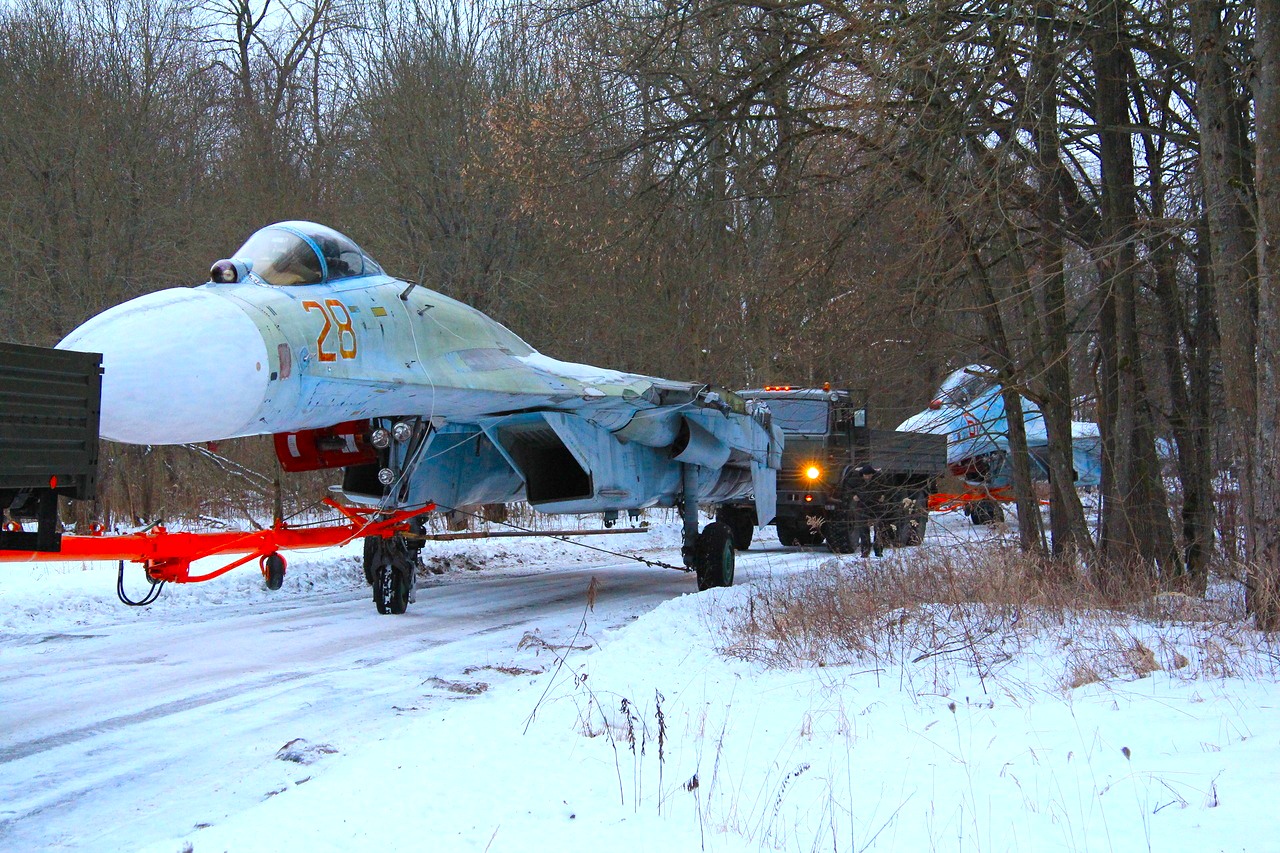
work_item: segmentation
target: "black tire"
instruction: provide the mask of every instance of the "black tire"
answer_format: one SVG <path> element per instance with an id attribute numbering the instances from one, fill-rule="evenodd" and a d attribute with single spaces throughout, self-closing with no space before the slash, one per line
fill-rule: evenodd
<path id="1" fill-rule="evenodd" d="M 790 547 L 800 545 L 800 539 L 799 530 L 788 521 L 778 520 L 776 523 L 776 529 L 779 540 L 782 545 Z"/>
<path id="2" fill-rule="evenodd" d="M 406 612 L 413 583 L 416 562 L 405 542 L 399 538 L 384 539 L 377 537 L 368 537 L 365 541 L 365 554 L 364 571 L 372 586 L 374 603 L 380 614 L 402 614 Z"/>
<path id="3" fill-rule="evenodd" d="M 735 553 L 732 532 L 728 525 L 718 521 L 707 525 L 696 540 L 694 565 L 699 591 L 720 587 L 731 587 L 734 579 Z"/>
<path id="4" fill-rule="evenodd" d="M 263 557 L 262 568 L 265 584 L 269 590 L 279 590 L 283 584 L 286 566 L 285 560 L 279 553 L 273 553 Z"/>
<path id="5" fill-rule="evenodd" d="M 857 524 L 850 510 L 836 510 L 829 515 L 826 522 L 826 543 L 833 554 L 844 554 L 853 553 L 857 547 L 856 536 Z"/>
<path id="6" fill-rule="evenodd" d="M 390 613 L 390 604 L 394 588 L 394 568 L 388 563 L 383 563 L 374 567 L 372 571 L 373 579 L 373 598 L 378 614 L 385 615 Z"/>
<path id="7" fill-rule="evenodd" d="M 756 514 L 753 509 L 740 507 L 720 507 L 717 511 L 716 519 L 718 523 L 726 524 L 730 530 L 734 546 L 738 551 L 744 551 L 749 549 L 754 531 Z"/>
<path id="8" fill-rule="evenodd" d="M 374 599 L 378 613 L 398 615 L 405 613 L 408 605 L 409 585 L 405 578 L 405 573 L 397 567 L 389 563 L 383 563 L 375 570 Z"/>
<path id="9" fill-rule="evenodd" d="M 973 525 L 980 526 L 1004 521 L 1004 512 L 997 500 L 985 499 L 972 503 L 970 510 L 970 520 Z"/>
<path id="10" fill-rule="evenodd" d="M 365 537 L 363 541 L 363 560 L 362 564 L 366 583 L 373 587 L 375 580 L 375 566 L 379 559 L 381 550 L 381 544 L 378 537 Z"/>
<path id="11" fill-rule="evenodd" d="M 920 546 L 923 542 L 929 518 L 927 496 L 917 496 L 914 501 L 914 505 L 908 512 L 907 519 L 900 538 L 901 544 L 908 546 Z"/>
<path id="12" fill-rule="evenodd" d="M 825 541 L 826 535 L 823 528 L 826 526 L 825 523 L 821 527 L 815 528 L 810 528 L 807 524 L 802 527 L 799 536 L 799 543 L 804 546 L 816 546 L 821 545 Z"/>

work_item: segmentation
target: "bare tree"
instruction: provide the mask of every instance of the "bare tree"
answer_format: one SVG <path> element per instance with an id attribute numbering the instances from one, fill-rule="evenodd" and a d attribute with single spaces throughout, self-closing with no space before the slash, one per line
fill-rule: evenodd
<path id="1" fill-rule="evenodd" d="M 1189 5 L 1192 34 L 1195 41 L 1195 71 L 1200 148 L 1200 171 L 1208 233 L 1209 267 L 1216 304 L 1227 406 L 1235 439 L 1232 449 L 1238 460 L 1234 467 L 1239 479 L 1246 517 L 1252 517 L 1253 435 L 1257 417 L 1256 328 L 1257 324 L 1256 241 L 1252 224 L 1252 178 L 1247 112 L 1241 65 L 1246 59 L 1237 53 L 1248 4 L 1230 4 L 1221 0 L 1194 0 Z M 1245 554 L 1252 554 L 1252 546 L 1246 542 Z M 1246 538 L 1252 536 L 1246 523 Z"/>
<path id="2" fill-rule="evenodd" d="M 206 111 L 211 90 L 203 76 L 200 57 L 190 49 L 191 22 L 178 7 L 157 1 L 125 5 L 87 1 L 75 6 L 41 3 L 0 16 L 0 63 L 6 83 L 0 90 L 0 101 L 15 131 L 0 136 L 0 214 L 5 222 L 0 273 L 8 291 L 0 307 L 12 332 L 38 343 L 52 343 L 93 312 L 122 299 L 174 282 L 175 260 L 197 236 L 185 211 L 198 198 L 208 169 Z"/>
<path id="3" fill-rule="evenodd" d="M 332 87 L 344 77 L 329 72 L 329 64 L 337 58 L 342 36 L 357 25 L 359 7 L 341 0 L 207 0 L 201 6 L 204 40 L 212 53 L 212 64 L 221 74 L 224 99 L 219 112 L 222 131 L 220 156 L 227 193 L 234 195 L 242 207 L 252 207 L 259 218 L 269 220 L 301 217 L 303 212 L 321 210 L 337 177 L 324 168 L 330 132 L 342 126 L 341 99 L 333 97 Z"/>
<path id="4" fill-rule="evenodd" d="M 1257 5 L 1257 75 L 1255 87 L 1256 137 L 1257 244 L 1259 309 L 1258 340 L 1256 459 L 1253 483 L 1257 493 L 1254 504 L 1253 539 L 1255 546 L 1248 589 L 1259 627 L 1269 631 L 1280 630 L 1280 488 L 1274 476 L 1280 461 L 1280 338 L 1280 152 L 1280 1 L 1260 0 Z"/>

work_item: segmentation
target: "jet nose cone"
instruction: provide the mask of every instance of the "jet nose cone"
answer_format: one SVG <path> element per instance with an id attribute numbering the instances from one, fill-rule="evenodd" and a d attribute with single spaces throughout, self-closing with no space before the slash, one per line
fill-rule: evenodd
<path id="1" fill-rule="evenodd" d="M 205 290 L 177 288 L 149 294 L 109 309 L 78 327 L 57 346 L 62 349 L 103 353 L 104 368 L 100 432 L 105 438 L 132 444 L 172 444 L 213 440 L 254 432 L 250 425 L 266 395 L 270 367 L 265 344 L 256 324 L 234 303 Z"/>

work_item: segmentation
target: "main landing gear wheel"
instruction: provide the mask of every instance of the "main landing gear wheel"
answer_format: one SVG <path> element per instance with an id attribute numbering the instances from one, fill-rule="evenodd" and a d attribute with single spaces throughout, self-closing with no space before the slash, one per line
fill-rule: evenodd
<path id="1" fill-rule="evenodd" d="M 698 537 L 695 544 L 694 566 L 699 591 L 720 587 L 731 587 L 734 579 L 735 559 L 735 552 L 732 532 L 728 525 L 718 521 L 707 525 Z"/>
<path id="2" fill-rule="evenodd" d="M 282 587 L 286 569 L 286 562 L 283 556 L 277 553 L 272 553 L 260 558 L 260 567 L 267 588 L 271 590 L 278 590 Z"/>
<path id="3" fill-rule="evenodd" d="M 381 550 L 381 540 L 376 537 L 366 537 L 363 541 L 363 555 L 362 566 L 367 585 L 373 586 L 375 581 L 374 573 L 376 564 L 380 558 Z"/>

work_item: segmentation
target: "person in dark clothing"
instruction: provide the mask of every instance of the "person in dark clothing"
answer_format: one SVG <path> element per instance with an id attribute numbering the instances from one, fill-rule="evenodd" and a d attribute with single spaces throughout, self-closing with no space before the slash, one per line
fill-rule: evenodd
<path id="1" fill-rule="evenodd" d="M 855 521 L 854 537 L 863 557 L 869 557 L 874 549 L 875 556 L 882 556 L 886 533 L 885 526 L 888 515 L 890 492 L 888 485 L 881 479 L 873 466 L 866 464 L 851 472 L 845 486 L 845 492 L 848 497 Z"/>

